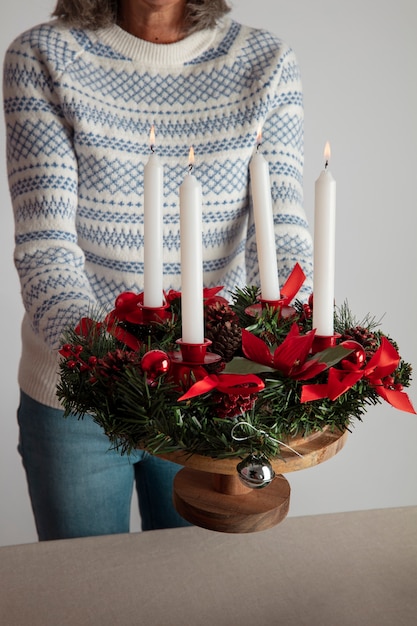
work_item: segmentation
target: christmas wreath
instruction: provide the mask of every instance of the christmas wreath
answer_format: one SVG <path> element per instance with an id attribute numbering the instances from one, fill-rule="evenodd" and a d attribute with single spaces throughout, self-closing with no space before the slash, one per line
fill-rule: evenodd
<path id="1" fill-rule="evenodd" d="M 289 446 L 292 438 L 329 428 L 344 431 L 356 420 L 361 420 L 368 406 L 386 401 L 396 408 L 416 413 L 404 390 L 411 382 L 411 365 L 402 360 L 395 342 L 380 330 L 380 323 L 370 316 L 358 322 L 345 303 L 334 311 L 334 328 L 337 339 L 332 346 L 318 349 L 312 322 L 313 296 L 306 304 L 297 299 L 293 292 L 283 298 L 277 307 L 260 304 L 258 287 L 235 289 L 229 301 L 219 295 L 221 288 L 204 289 L 205 335 L 207 339 L 207 356 L 200 362 L 190 362 L 181 355 L 181 293 L 173 290 L 165 294 L 165 303 L 156 319 L 149 320 L 143 305 L 143 295 L 125 291 L 117 297 L 114 309 L 107 313 L 82 318 L 76 326 L 65 331 L 60 349 L 60 377 L 57 393 L 67 416 L 73 412 L 81 418 L 88 413 L 102 427 L 112 445 L 125 453 L 142 446 L 154 454 L 165 454 L 177 450 L 218 458 L 243 456 L 255 452 L 268 458 L 281 455 L 282 446 Z"/>

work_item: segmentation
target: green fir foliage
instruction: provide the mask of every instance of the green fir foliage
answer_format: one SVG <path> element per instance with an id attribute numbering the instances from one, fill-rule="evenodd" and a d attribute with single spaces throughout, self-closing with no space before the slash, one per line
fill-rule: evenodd
<path id="1" fill-rule="evenodd" d="M 302 403 L 300 399 L 303 383 L 326 383 L 329 368 L 335 367 L 352 352 L 343 348 L 324 351 L 315 357 L 326 365 L 326 369 L 312 380 L 302 381 L 284 375 L 276 369 L 244 358 L 240 345 L 231 361 L 206 372 L 213 374 L 256 374 L 264 384 L 264 388 L 252 397 L 229 394 L 212 389 L 186 400 L 178 400 L 201 376 L 201 368 L 185 367 L 172 375 L 172 354 L 179 355 L 176 341 L 181 335 L 180 297 L 171 301 L 170 315 L 155 324 L 134 324 L 125 320 L 116 320 L 114 328 L 103 323 L 98 316 L 82 333 L 79 329 L 68 329 L 63 337 L 57 395 L 64 407 L 65 415 L 75 414 L 81 418 L 89 413 L 107 435 L 111 446 L 126 454 L 137 448 L 145 448 L 158 455 L 180 450 L 218 458 L 242 456 L 254 451 L 272 457 L 281 455 L 281 442 L 290 443 L 292 438 L 329 428 L 342 431 L 349 429 L 355 420 L 362 420 L 367 408 L 381 402 L 381 397 L 364 377 L 334 401 L 325 398 Z M 312 329 L 311 307 L 296 300 L 290 316 L 282 317 L 281 312 L 265 306 L 255 317 L 249 308 L 258 301 L 259 289 L 250 287 L 232 293 L 230 307 L 237 315 L 241 326 L 262 340 L 272 352 L 284 341 L 292 325 L 296 323 L 301 334 L 309 333 Z M 335 313 L 335 331 L 342 337 L 362 342 L 368 360 L 379 346 L 383 334 L 374 318 L 368 316 L 358 323 L 345 302 Z M 144 370 L 142 358 L 148 352 L 156 349 L 167 356 L 171 366 L 166 370 Z M 411 365 L 402 360 L 390 378 L 391 388 L 407 387 L 411 379 Z M 130 348 L 113 332 L 116 326 L 128 332 L 140 342 L 137 350 Z"/>

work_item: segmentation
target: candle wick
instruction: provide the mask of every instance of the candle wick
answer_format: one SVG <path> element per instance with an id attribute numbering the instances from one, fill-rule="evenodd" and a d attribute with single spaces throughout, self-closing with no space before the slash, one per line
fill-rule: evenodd
<path id="1" fill-rule="evenodd" d="M 155 148 L 153 144 L 151 144 L 150 147 L 152 153 L 155 153 Z"/>
<path id="2" fill-rule="evenodd" d="M 256 152 L 258 153 L 262 145 L 262 142 L 258 142 L 260 143 L 257 143 Z"/>
<path id="3" fill-rule="evenodd" d="M 189 163 L 188 168 L 188 172 L 190 175 L 193 169 L 193 164 L 191 163 Z"/>
<path id="4" fill-rule="evenodd" d="M 327 169 L 329 164 L 329 160 L 327 159 L 325 162 L 324 170 L 325 169 Z"/>

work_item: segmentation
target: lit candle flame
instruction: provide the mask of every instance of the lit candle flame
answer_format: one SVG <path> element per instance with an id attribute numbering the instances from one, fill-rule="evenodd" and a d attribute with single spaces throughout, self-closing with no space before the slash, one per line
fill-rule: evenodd
<path id="1" fill-rule="evenodd" d="M 258 148 L 262 143 L 262 127 L 260 124 L 257 131 L 257 137 L 256 139 Z"/>
<path id="2" fill-rule="evenodd" d="M 325 145 L 324 151 L 325 167 L 327 167 L 331 156 L 331 150 L 329 141 L 327 141 Z"/>
<path id="3" fill-rule="evenodd" d="M 189 155 L 189 161 L 188 159 L 189 167 L 189 171 L 190 173 L 193 168 L 195 159 L 194 153 L 194 149 L 193 146 L 190 146 Z"/>
<path id="4" fill-rule="evenodd" d="M 151 150 L 153 151 L 155 144 L 155 131 L 153 123 L 150 130 L 149 141 Z"/>

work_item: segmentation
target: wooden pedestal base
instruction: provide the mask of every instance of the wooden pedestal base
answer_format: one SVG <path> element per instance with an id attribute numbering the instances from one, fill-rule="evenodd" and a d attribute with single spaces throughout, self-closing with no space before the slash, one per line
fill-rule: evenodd
<path id="1" fill-rule="evenodd" d="M 174 505 L 179 514 L 189 522 L 204 528 L 221 532 L 236 533 L 245 533 L 264 530 L 275 526 L 285 518 L 289 510 L 290 494 L 290 486 L 287 480 L 281 475 L 277 476 L 268 486 L 261 489 L 250 489 L 245 487 L 237 476 L 214 474 L 185 467 L 177 473 L 174 482 Z"/>
<path id="2" fill-rule="evenodd" d="M 294 450 L 283 448 L 281 457 L 270 460 L 276 475 L 272 482 L 261 489 L 250 489 L 241 483 L 236 468 L 239 458 L 216 459 L 195 454 L 191 455 L 183 451 L 178 451 L 161 455 L 161 457 L 184 466 L 177 474 L 174 481 L 174 504 L 179 514 L 189 522 L 207 529 L 231 533 L 242 533 L 264 530 L 281 522 L 288 514 L 290 495 L 290 485 L 282 475 L 317 465 L 331 458 L 343 448 L 348 436 L 348 431 L 332 431 L 328 427 L 322 431 L 309 434 L 310 436 L 294 438 L 287 442 Z"/>

